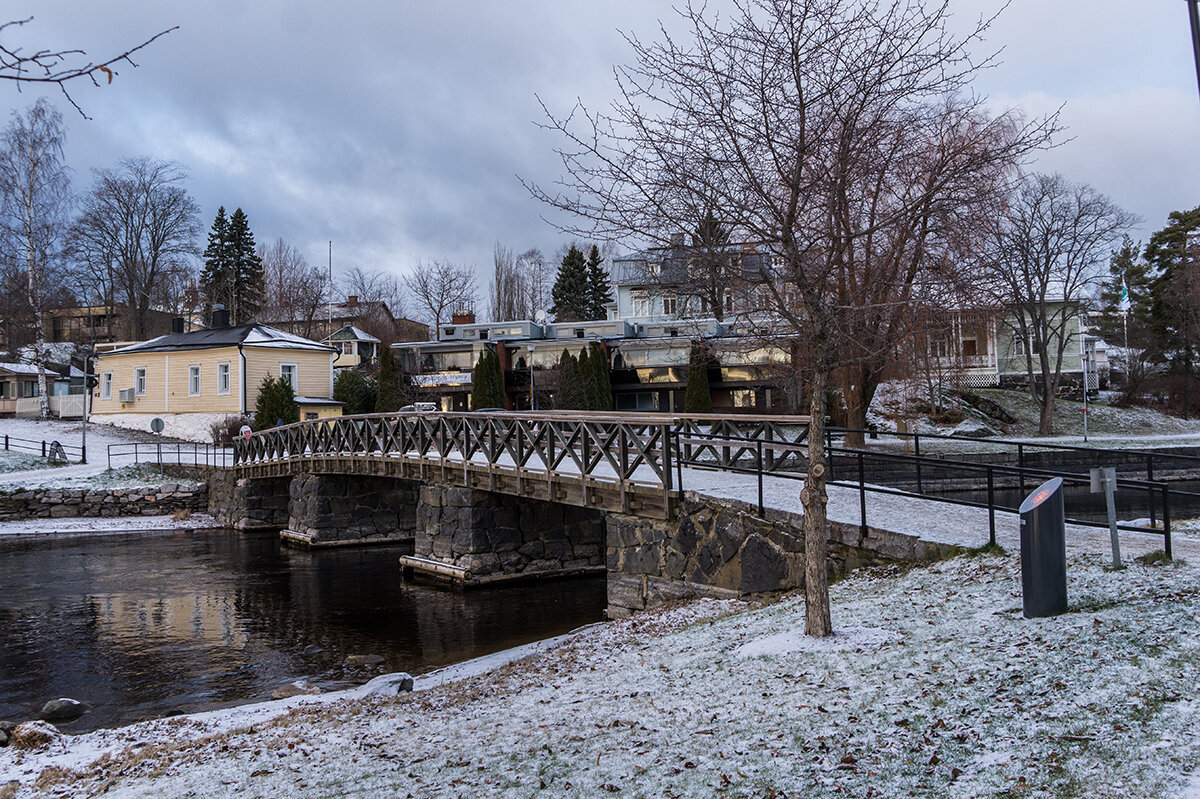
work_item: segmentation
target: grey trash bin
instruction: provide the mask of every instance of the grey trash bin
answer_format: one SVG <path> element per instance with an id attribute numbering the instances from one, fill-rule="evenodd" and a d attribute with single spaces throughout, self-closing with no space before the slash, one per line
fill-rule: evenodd
<path id="1" fill-rule="evenodd" d="M 1044 483 L 1028 496 L 1020 507 L 1021 566 L 1023 594 L 1023 611 L 1026 618 L 1046 617 L 1061 614 L 1067 610 L 1065 544 L 1065 518 L 1062 479 L 1056 477 Z"/>

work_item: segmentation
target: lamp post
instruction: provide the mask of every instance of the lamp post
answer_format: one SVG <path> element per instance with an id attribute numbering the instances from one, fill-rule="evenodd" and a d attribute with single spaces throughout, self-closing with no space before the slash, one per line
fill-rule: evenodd
<path id="1" fill-rule="evenodd" d="M 534 383 L 534 352 L 535 346 L 531 343 L 529 347 L 530 389 L 530 402 L 532 411 L 536 411 L 536 397 Z"/>

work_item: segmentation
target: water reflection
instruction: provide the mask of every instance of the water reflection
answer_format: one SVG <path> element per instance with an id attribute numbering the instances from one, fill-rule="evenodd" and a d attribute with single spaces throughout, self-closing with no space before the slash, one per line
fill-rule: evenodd
<path id="1" fill-rule="evenodd" d="M 602 577 L 460 593 L 400 581 L 397 560 L 403 549 L 386 547 L 308 552 L 281 548 L 275 535 L 217 531 L 182 535 L 0 543 L 0 719 L 30 719 L 47 699 L 68 695 L 93 705 L 90 713 L 62 728 L 75 731 L 266 698 L 280 685 L 303 677 L 330 689 L 360 682 L 374 673 L 341 665 L 346 654 L 378 653 L 386 658 L 385 669 L 418 672 L 559 633 L 602 618 L 606 595 Z M 306 657 L 303 650 L 314 645 L 324 651 Z"/>

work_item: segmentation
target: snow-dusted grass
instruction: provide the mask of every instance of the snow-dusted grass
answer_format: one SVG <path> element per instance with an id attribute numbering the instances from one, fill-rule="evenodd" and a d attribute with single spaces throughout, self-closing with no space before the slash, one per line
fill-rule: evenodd
<path id="1" fill-rule="evenodd" d="M 12 450 L 6 451 L 0 450 L 0 473 L 6 473 L 47 468 L 54 466 L 47 459 L 29 453 Z"/>
<path id="2" fill-rule="evenodd" d="M 193 723 L 179 720 L 174 738 L 150 735 L 172 729 L 170 722 L 124 731 L 131 749 L 81 770 L 52 773 L 62 794 L 129 796 L 598 796 L 609 792 L 640 796 L 872 796 L 1171 797 L 1200 763 L 1195 693 L 1200 665 L 1194 633 L 1200 610 L 1200 569 L 1181 563 L 1106 571 L 1099 555 L 1070 556 L 1070 613 L 1054 619 L 1023 620 L 1017 562 L 1013 556 L 964 557 L 907 572 L 863 572 L 833 586 L 834 620 L 846 637 L 813 645 L 795 637 L 804 616 L 799 598 L 676 630 L 653 615 L 591 628 L 556 650 L 500 670 L 412 695 L 300 706 L 275 721 L 195 741 Z M 28 784 L 53 757 L 0 750 L 0 770 Z M 92 753 L 90 735 L 69 744 Z"/>
<path id="3" fill-rule="evenodd" d="M 35 519 L 0 522 L 0 539 L 21 536 L 42 536 L 59 537 L 107 535 L 144 535 L 149 533 L 185 531 L 216 528 L 218 524 L 215 518 L 202 512 L 185 515 L 169 515 L 95 518 L 85 517 L 54 519 Z"/>

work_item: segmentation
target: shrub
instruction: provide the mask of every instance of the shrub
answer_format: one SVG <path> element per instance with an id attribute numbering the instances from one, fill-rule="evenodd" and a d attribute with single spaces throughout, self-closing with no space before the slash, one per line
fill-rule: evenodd
<path id="1" fill-rule="evenodd" d="M 503 384 L 503 378 L 497 354 L 490 350 L 485 350 L 481 355 L 473 371 L 472 378 L 472 390 L 470 398 L 470 405 L 472 410 L 477 410 L 485 408 L 506 408 L 506 397 Z"/>
<path id="2" fill-rule="evenodd" d="M 238 435 L 242 426 L 247 423 L 247 418 L 240 415 L 228 415 L 210 424 L 210 431 L 213 443 L 220 444 L 232 442 Z"/>
<path id="3" fill-rule="evenodd" d="M 376 408 L 378 388 L 376 381 L 352 369 L 341 370 L 335 382 L 333 393 L 334 400 L 344 403 L 343 413 L 349 415 L 373 413 Z"/>
<path id="4" fill-rule="evenodd" d="M 712 400 L 708 375 L 708 358 L 699 345 L 692 345 L 689 357 L 689 369 L 687 379 L 684 404 L 684 412 L 690 414 L 712 412 Z"/>

